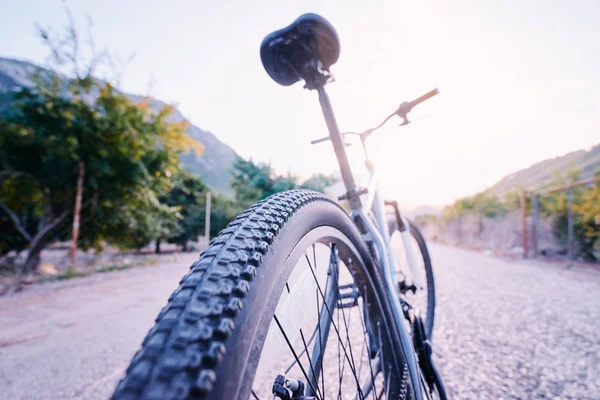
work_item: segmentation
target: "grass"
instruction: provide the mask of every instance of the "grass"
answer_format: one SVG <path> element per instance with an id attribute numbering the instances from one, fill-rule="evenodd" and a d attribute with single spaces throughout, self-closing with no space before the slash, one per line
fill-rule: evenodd
<path id="1" fill-rule="evenodd" d="M 70 268 L 53 276 L 29 276 L 29 280 L 23 281 L 18 283 L 13 278 L 17 276 L 6 266 L 0 264 L 0 296 L 6 294 L 12 288 L 18 287 L 17 291 L 21 290 L 28 285 L 46 282 L 63 281 L 90 276 L 97 273 L 103 273 L 126 270 L 136 268 L 141 268 L 159 265 L 161 261 L 164 261 L 164 257 L 149 256 L 134 262 L 128 262 L 120 264 L 111 264 L 85 270 L 74 270 Z"/>
<path id="2" fill-rule="evenodd" d="M 126 270 L 141 267 L 147 267 L 157 265 L 160 260 L 155 257 L 148 257 L 140 262 L 124 264 L 112 264 L 85 271 L 75 271 L 71 269 L 57 275 L 42 280 L 45 281 L 66 280 L 83 277 L 92 275 L 96 273 L 105 273 L 109 272 Z"/>
<path id="3" fill-rule="evenodd" d="M 75 278 L 84 277 L 89 275 L 93 272 L 87 272 L 75 271 L 71 269 L 69 269 L 63 273 L 49 278 L 49 279 L 46 280 L 67 280 Z"/>
<path id="4" fill-rule="evenodd" d="M 58 280 L 58 281 L 67 280 L 71 279 L 84 277 L 92 275 L 96 273 L 103 273 L 115 271 L 119 271 L 134 268 L 140 266 L 146 266 L 143 264 L 112 264 L 114 265 L 102 266 L 94 270 L 82 271 L 75 271 L 70 269 L 62 273 L 48 278 L 43 280 L 49 281 L 53 281 Z"/>
<path id="5" fill-rule="evenodd" d="M 129 269 L 140 266 L 146 266 L 146 263 L 142 264 L 123 264 L 121 265 L 117 264 L 105 266 L 99 268 L 94 272 L 98 273 L 102 273 L 114 271 L 119 271 Z"/>

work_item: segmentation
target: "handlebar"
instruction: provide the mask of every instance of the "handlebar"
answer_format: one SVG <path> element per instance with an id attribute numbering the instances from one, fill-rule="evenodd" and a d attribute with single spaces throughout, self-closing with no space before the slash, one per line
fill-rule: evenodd
<path id="1" fill-rule="evenodd" d="M 380 124 L 373 128 L 367 130 L 362 133 L 348 132 L 341 134 L 343 135 L 352 134 L 360 136 L 363 141 L 367 137 L 374 131 L 382 127 L 386 123 L 393 117 L 397 115 L 403 119 L 402 125 L 406 125 L 409 123 L 407 115 L 415 106 L 431 98 L 439 93 L 439 89 L 436 88 L 421 96 L 416 99 L 409 102 L 405 102 L 401 103 L 397 110 L 391 114 L 386 117 Z M 311 144 L 315 144 L 330 140 L 329 136 L 311 141 Z"/>

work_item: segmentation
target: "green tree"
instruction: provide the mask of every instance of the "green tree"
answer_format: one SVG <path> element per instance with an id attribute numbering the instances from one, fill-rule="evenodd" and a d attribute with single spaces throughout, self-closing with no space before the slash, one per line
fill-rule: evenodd
<path id="1" fill-rule="evenodd" d="M 457 200 L 451 206 L 446 206 L 442 212 L 442 217 L 444 221 L 452 221 L 458 219 L 467 214 L 475 209 L 475 203 L 473 199 L 474 198 L 466 197 Z"/>
<path id="2" fill-rule="evenodd" d="M 492 218 L 503 215 L 508 211 L 506 206 L 498 197 L 494 195 L 490 195 L 484 192 L 478 194 L 473 197 L 473 208 L 478 212 L 481 217 Z"/>
<path id="3" fill-rule="evenodd" d="M 573 229 L 576 254 L 587 261 L 598 261 L 594 251 L 600 235 L 600 183 L 590 187 L 576 187 L 571 189 L 573 193 Z M 556 239 L 564 245 L 568 243 L 568 196 L 566 190 L 561 190 L 541 197 L 541 214 L 550 218 Z M 553 187 L 562 186 L 579 181 L 579 170 L 569 170 L 563 175 L 556 175 L 554 181 L 548 186 Z"/>
<path id="4" fill-rule="evenodd" d="M 175 184 L 164 200 L 168 205 L 176 209 L 178 219 L 176 225 L 157 240 L 156 245 L 156 253 L 160 252 L 160 241 L 163 240 L 182 246 L 184 251 L 187 251 L 188 242 L 196 240 L 203 232 L 205 224 L 206 198 L 207 187 L 197 178 L 183 170 L 176 178 Z"/>
<path id="5" fill-rule="evenodd" d="M 204 235 L 206 212 L 206 195 L 209 188 L 197 177 L 184 170 L 173 176 L 173 184 L 170 190 L 161 196 L 161 202 L 170 208 L 176 211 L 174 224 L 163 225 L 164 230 L 157 235 L 153 235 L 156 239 L 156 251 L 160 253 L 160 244 L 164 241 L 182 246 L 183 250 L 187 250 L 189 242 L 197 240 L 199 236 Z M 211 217 L 210 236 L 214 237 L 242 211 L 242 207 L 234 200 L 216 193 L 212 193 L 211 208 Z M 170 222 L 169 218 L 162 220 Z"/>
<path id="6" fill-rule="evenodd" d="M 251 160 L 237 159 L 232 168 L 232 187 L 235 192 L 235 198 L 238 203 L 244 207 L 248 207 L 257 201 L 265 197 L 265 194 L 273 192 L 273 178 L 272 180 L 273 170 L 269 165 L 263 164 L 256 164 Z"/>
<path id="7" fill-rule="evenodd" d="M 217 194 L 213 194 L 212 198 L 211 217 L 210 237 L 214 237 L 217 236 L 219 232 L 223 229 L 240 213 L 247 208 L 235 201 L 235 200 L 225 196 Z"/>
<path id="8" fill-rule="evenodd" d="M 33 271 L 38 263 L 42 249 L 54 241 L 67 239 L 78 192 L 82 195 L 80 247 L 100 249 L 104 243 L 115 244 L 122 248 L 138 248 L 177 229 L 177 209 L 159 201 L 172 188 L 171 176 L 179 170 L 179 152 L 183 149 L 201 152 L 203 146 L 184 134 L 186 123 L 172 123 L 167 120 L 173 109 L 167 106 L 157 112 L 151 111 L 147 99 L 135 105 L 108 83 L 94 78 L 93 73 L 105 61 L 112 61 L 107 49 L 97 53 L 91 36 L 85 40 L 89 45 L 87 58 L 69 9 L 64 7 L 70 24 L 58 33 L 46 28 L 38 28 L 38 34 L 49 50 L 54 71 L 62 71 L 66 75 L 40 70 L 33 76 L 35 85 L 8 95 L 0 119 L 0 228 L 0 256 L 11 250 L 19 252 L 29 249 L 23 272 Z"/>
<path id="9" fill-rule="evenodd" d="M 597 182 L 594 186 L 584 191 L 579 199 L 579 203 L 574 205 L 574 211 L 579 217 L 584 228 L 580 240 L 582 243 L 582 255 L 586 260 L 593 261 L 597 261 L 596 251 L 598 250 L 597 246 L 600 242 L 600 182 Z M 595 176 L 600 178 L 600 171 L 598 171 Z"/>
<path id="10" fill-rule="evenodd" d="M 311 176 L 300 185 L 300 188 L 314 190 L 320 192 L 324 192 L 326 188 L 331 186 L 336 183 L 337 180 L 331 176 L 326 175 L 322 174 L 315 174 Z"/>
<path id="11" fill-rule="evenodd" d="M 300 184 L 298 177 L 290 173 L 282 175 L 277 175 L 269 164 L 259 163 L 255 163 L 251 160 L 238 159 L 234 164 L 232 171 L 232 187 L 236 193 L 235 198 L 238 203 L 242 206 L 247 207 L 258 201 L 276 193 L 287 190 L 299 188 L 304 188 L 324 192 L 327 187 L 335 183 L 336 179 L 320 174 L 313 175 Z"/>
<path id="12" fill-rule="evenodd" d="M 101 87 L 87 79 L 75 82 L 68 81 L 70 97 L 64 96 L 64 87 L 56 76 L 50 82 L 41 78 L 37 87 L 23 89 L 15 95 L 15 101 L 0 123 L 0 209 L 3 213 L 3 220 L 10 219 L 13 225 L 12 233 L 19 233 L 20 239 L 8 238 L 2 233 L 4 243 L 16 243 L 15 249 L 22 249 L 25 242 L 29 249 L 28 256 L 23 267 L 25 272 L 33 271 L 39 262 L 40 253 L 48 244 L 60 238 L 72 214 L 75 195 L 78 162 L 83 161 L 86 166 L 83 194 L 82 218 L 86 223 L 82 225 L 81 242 L 83 247 L 99 247 L 103 241 L 126 246 L 130 244 L 125 239 L 137 231 L 149 231 L 140 218 L 145 215 L 166 215 L 169 211 L 157 200 L 160 193 L 168 189 L 170 184 L 169 175 L 178 169 L 178 150 L 185 145 L 184 134 L 185 124 L 166 122 L 171 110 L 167 107 L 157 113 L 150 113 L 144 104 L 133 104 L 107 83 Z M 99 91 L 94 100 L 90 100 L 93 90 Z M 145 220 L 147 226 L 152 221 Z"/>

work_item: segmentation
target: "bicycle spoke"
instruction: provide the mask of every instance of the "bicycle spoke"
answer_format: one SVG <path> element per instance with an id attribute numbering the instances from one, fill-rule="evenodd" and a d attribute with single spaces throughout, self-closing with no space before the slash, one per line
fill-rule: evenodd
<path id="1" fill-rule="evenodd" d="M 319 337 L 319 341 L 312 350 L 311 368 L 311 378 L 313 381 L 313 385 L 318 386 L 318 375 L 321 374 L 322 388 L 324 388 L 324 381 L 323 362 L 325 354 L 324 342 L 326 346 L 331 324 L 330 320 L 326 318 L 324 320 L 322 315 L 325 311 L 325 308 L 320 305 L 319 292 L 315 287 L 315 292 L 317 317 L 318 319 L 315 331 L 318 331 Z M 331 303 L 336 300 L 330 297 L 335 294 L 330 287 L 334 284 L 330 282 L 330 276 L 328 272 L 325 284 L 328 295 L 328 299 L 322 304 Z M 308 256 L 305 251 L 305 257 L 308 263 Z M 324 389 L 320 390 L 325 393 Z"/>
<path id="2" fill-rule="evenodd" d="M 320 310 L 318 292 L 315 288 L 315 293 L 317 304 L 317 308 L 318 324 L 311 335 L 311 337 L 306 345 L 310 346 L 315 338 L 317 333 L 319 334 L 320 348 L 322 349 L 321 328 Z M 285 375 L 291 370 L 296 363 L 295 359 L 285 371 Z M 301 358 L 307 350 L 303 350 L 299 355 Z M 329 277 L 328 275 L 325 284 L 326 288 L 329 282 Z M 322 370 L 322 356 L 321 358 L 321 372 Z"/>
<path id="3" fill-rule="evenodd" d="M 388 379 L 386 381 L 386 388 L 385 392 L 386 396 L 386 400 L 389 399 L 389 395 L 390 379 L 391 370 L 390 368 L 390 373 L 388 373 Z M 383 394 L 383 391 L 382 392 Z"/>
<path id="4" fill-rule="evenodd" d="M 359 313 L 361 323 L 363 330 L 363 338 L 364 346 L 367 346 L 366 338 L 367 330 L 364 322 L 362 313 Z M 370 351 L 370 347 L 368 356 L 369 360 L 369 366 L 371 378 L 371 385 L 375 388 L 375 379 L 372 367 Z M 368 314 L 368 294 L 365 287 L 362 288 L 365 294 L 365 298 L 363 300 L 363 308 L 367 306 L 366 311 Z M 375 394 L 373 391 L 373 395 L 375 398 Z M 362 364 L 362 357 L 361 359 L 361 366 Z M 381 354 L 379 356 L 381 359 Z"/>
<path id="5" fill-rule="evenodd" d="M 364 357 L 364 353 L 365 347 L 364 344 L 361 348 L 360 361 L 361 361 L 359 365 L 358 374 L 359 378 L 361 376 L 362 368 L 362 367 L 364 363 L 363 361 Z"/>
<path id="6" fill-rule="evenodd" d="M 356 373 L 356 368 L 353 355 L 352 354 L 352 345 L 350 341 L 349 335 L 349 331 L 351 323 L 351 318 L 349 323 L 346 325 L 345 317 L 344 321 L 346 329 L 346 342 L 349 348 L 352 359 L 351 363 L 349 362 L 351 369 L 356 381 L 358 382 L 360 378 L 360 371 L 358 375 Z M 357 385 L 358 395 L 361 400 L 364 399 L 364 394 L 360 385 Z M 339 323 L 339 316 L 340 312 L 338 310 L 338 325 Z M 341 314 L 344 318 L 344 316 L 343 307 Z M 342 377 L 343 375 L 344 368 L 342 368 Z M 351 308 L 349 318 L 351 314 L 352 310 Z M 339 289 L 338 292 L 339 295 Z"/>
<path id="7" fill-rule="evenodd" d="M 316 336 L 318 328 L 320 331 L 320 327 L 317 327 L 313 332 L 307 344 L 309 346 L 311 345 Z M 294 360 L 290 366 L 286 368 L 285 373 L 286 374 L 296 365 L 296 361 Z M 302 350 L 302 351 L 299 355 L 299 357 L 302 357 L 306 352 L 306 350 Z"/>
<path id="8" fill-rule="evenodd" d="M 379 390 L 375 386 L 375 378 L 381 373 L 382 333 L 378 321 L 379 333 L 379 356 L 375 355 L 373 350 L 377 336 L 372 335 L 368 323 L 372 323 L 369 316 L 369 295 L 366 285 L 362 287 L 363 298 L 355 297 L 358 291 L 356 286 L 344 285 L 344 293 L 350 287 L 354 296 L 344 294 L 345 300 L 352 299 L 352 302 L 344 302 L 338 280 L 346 281 L 351 278 L 343 274 L 339 275 L 346 266 L 337 256 L 335 245 L 330 245 L 329 269 L 317 266 L 316 246 L 312 245 L 312 257 L 309 250 L 304 253 L 304 258 L 314 281 L 317 318 L 311 320 L 318 322 L 316 327 L 305 326 L 289 329 L 288 325 L 276 315 L 273 318 L 294 359 L 285 371 L 286 376 L 297 364 L 306 383 L 307 389 L 315 399 L 322 400 L 328 397 L 325 382 L 329 377 L 335 379 L 325 371 L 324 357 L 328 344 L 337 346 L 337 359 L 338 381 L 337 399 L 341 400 L 351 394 L 353 399 L 360 400 L 370 399 L 377 400 Z M 295 296 L 296 286 L 285 283 L 290 296 Z M 337 339 L 327 340 L 329 329 L 332 325 Z M 353 283 L 357 279 L 352 264 L 348 267 Z M 259 391 L 252 393 L 251 399 L 257 400 Z M 305 333 L 307 328 L 313 329 L 309 338 Z M 354 306 L 358 307 L 358 317 L 353 315 Z M 388 391 L 392 385 L 388 378 L 386 382 Z M 360 356 L 358 367 L 354 354 Z M 355 337 L 359 332 L 363 335 L 362 339 Z M 353 323 L 353 318 L 359 318 L 359 322 Z M 359 345 L 361 350 L 352 348 Z M 349 373 L 353 377 L 348 381 Z M 305 366 L 307 359 L 310 366 Z M 347 362 L 349 371 L 345 370 Z M 346 312 L 348 305 L 351 309 Z M 289 336 L 286 329 L 291 331 Z M 367 382 L 364 386 L 360 383 Z M 306 359 L 302 359 L 306 353 Z M 368 363 L 368 369 L 364 363 Z"/>
<path id="9" fill-rule="evenodd" d="M 337 295 L 338 301 L 338 326 L 340 325 L 339 316 L 341 312 L 346 332 L 346 343 L 349 349 L 350 353 L 351 360 L 349 360 L 349 364 L 352 372 L 356 381 L 358 382 L 360 377 L 360 372 L 357 377 L 356 371 L 356 367 L 355 362 L 352 351 L 352 344 L 349 337 L 349 333 L 350 327 L 351 321 L 352 307 L 350 310 L 348 319 L 350 322 L 347 322 L 344 310 L 344 307 L 341 306 L 342 300 L 338 285 Z M 344 374 L 345 366 L 345 361 L 342 366 L 340 381 L 339 383 L 340 387 L 339 397 L 341 397 L 341 385 Z M 363 399 L 364 397 L 361 387 L 357 384 L 359 398 Z M 337 269 L 337 259 L 335 265 Z M 332 257 L 336 256 L 332 253 Z"/>
<path id="10" fill-rule="evenodd" d="M 306 352 L 310 367 L 312 373 L 314 377 L 315 375 L 315 373 L 310 355 L 308 351 L 307 345 L 306 343 L 302 329 L 299 330 L 300 333 L 304 348 L 304 352 Z M 321 398 L 325 399 L 324 394 L 325 393 L 320 392 Z"/>
<path id="11" fill-rule="evenodd" d="M 319 398 L 316 394 L 317 392 L 310 381 L 308 376 L 294 349 L 290 342 L 288 337 L 279 320 L 275 314 L 273 317 L 288 346 L 300 368 L 307 382 L 307 383 L 311 388 L 315 394 L 318 400 Z"/>
<path id="12" fill-rule="evenodd" d="M 376 389 L 374 380 L 369 380 L 371 381 L 367 381 L 367 382 L 363 388 L 363 393 L 366 399 L 371 392 L 374 400 L 377 398 L 376 393 L 377 387 Z M 375 362 L 375 371 L 374 375 L 378 375 L 381 371 L 381 367 L 380 356 L 378 356 Z"/>
<path id="13" fill-rule="evenodd" d="M 317 310 L 319 342 L 319 348 L 321 352 L 320 361 L 320 371 L 322 386 L 321 388 L 322 392 L 324 398 L 325 396 L 325 390 L 324 379 L 323 364 L 325 353 L 322 343 L 321 324 L 321 309 L 319 305 L 319 299 L 317 290 L 315 290 L 315 295 L 317 306 Z M 313 261 L 316 269 L 317 269 L 316 250 L 315 242 L 312 245 L 313 257 Z M 330 277 L 328 273 L 325 284 L 325 288 L 328 285 Z"/>
<path id="14" fill-rule="evenodd" d="M 386 380 L 385 378 L 386 389 L 385 387 L 386 400 L 390 399 L 389 398 L 389 392 L 391 373 L 391 365 L 388 370 L 388 376 Z M 379 322 L 377 324 L 378 331 L 379 345 L 379 352 L 380 356 L 383 354 L 381 345 L 382 343 L 381 338 L 382 340 L 381 331 L 381 326 Z M 381 365 L 382 372 L 384 370 L 383 365 Z M 382 392 L 383 394 L 383 389 Z"/>
<path id="15" fill-rule="evenodd" d="M 251 393 L 256 400 L 260 400 L 260 399 L 257 395 L 253 389 L 251 392 Z"/>
<path id="16" fill-rule="evenodd" d="M 351 362 L 345 347 L 341 341 L 340 334 L 338 328 L 333 320 L 333 316 L 330 309 L 325 300 L 325 297 L 319 284 L 312 266 L 308 258 L 305 253 L 305 255 L 308 263 L 312 274 L 317 285 L 318 290 L 324 303 L 326 310 L 332 321 L 332 325 L 338 337 L 338 341 L 344 353 L 345 358 L 347 359 L 350 364 L 350 368 L 352 369 Z M 357 386 L 357 387 L 361 387 L 356 376 L 356 372 L 354 370 L 353 373 Z"/>
<path id="17" fill-rule="evenodd" d="M 345 316 L 344 307 L 338 307 L 341 311 L 343 321 L 346 332 L 346 340 L 348 344 L 351 359 L 351 363 L 353 367 L 353 371 L 355 371 L 356 367 L 355 366 L 354 359 L 352 351 L 352 346 L 350 342 L 349 333 L 349 325 L 346 320 Z M 339 290 L 339 284 L 338 287 L 338 302 L 342 303 L 341 302 L 341 294 Z M 339 315 L 340 311 L 338 311 Z"/>
<path id="18" fill-rule="evenodd" d="M 321 310 L 319 303 L 319 299 L 317 290 L 315 290 L 315 295 L 317 302 L 318 329 L 319 340 L 319 344 L 322 354 L 320 358 L 320 370 L 322 385 L 322 391 L 324 395 L 325 393 L 324 377 L 323 366 L 324 358 L 325 354 L 322 343 L 321 322 L 321 316 L 320 318 Z M 328 282 L 329 277 L 328 275 L 327 280 Z M 313 247 L 314 250 L 314 244 Z M 327 287 L 327 281 L 326 284 Z"/>
<path id="19" fill-rule="evenodd" d="M 338 380 L 339 378 L 338 385 L 338 400 L 341 400 L 342 390 L 342 385 L 343 375 L 345 364 L 345 359 L 343 359 L 343 363 L 344 364 L 340 365 L 340 344 L 339 340 L 337 344 L 338 356 Z M 338 318 L 338 326 L 339 324 L 339 312 L 337 316 Z"/>

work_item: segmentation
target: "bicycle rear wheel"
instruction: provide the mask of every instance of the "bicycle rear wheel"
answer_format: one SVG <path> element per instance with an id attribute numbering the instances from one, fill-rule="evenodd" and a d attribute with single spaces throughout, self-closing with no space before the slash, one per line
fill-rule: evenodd
<path id="1" fill-rule="evenodd" d="M 426 334 L 428 338 L 432 338 L 435 313 L 435 305 L 436 301 L 434 275 L 430 255 L 425 241 L 417 226 L 411 220 L 407 220 L 410 236 L 406 242 L 401 238 L 402 233 L 398 225 L 397 218 L 389 219 L 390 240 L 394 261 L 401 284 L 400 290 L 406 296 L 406 300 L 416 309 L 419 311 L 424 322 Z M 416 272 L 421 283 L 420 287 L 416 287 L 411 290 L 406 287 L 402 287 L 402 281 L 408 281 L 414 284 L 416 278 L 408 264 L 407 251 L 412 251 L 416 262 Z M 411 250 L 407 249 L 407 245 L 411 247 Z"/>
<path id="2" fill-rule="evenodd" d="M 296 190 L 276 194 L 255 205 L 243 213 L 215 238 L 181 282 L 158 317 L 113 395 L 113 399 L 269 399 L 277 376 L 284 375 L 293 390 L 295 379 L 306 387 L 305 393 L 319 399 L 339 398 L 348 399 L 412 399 L 414 394 L 403 352 L 414 349 L 402 349 L 397 324 L 405 322 L 393 320 L 391 306 L 386 300 L 383 282 L 357 229 L 342 209 L 323 195 L 308 190 Z"/>

